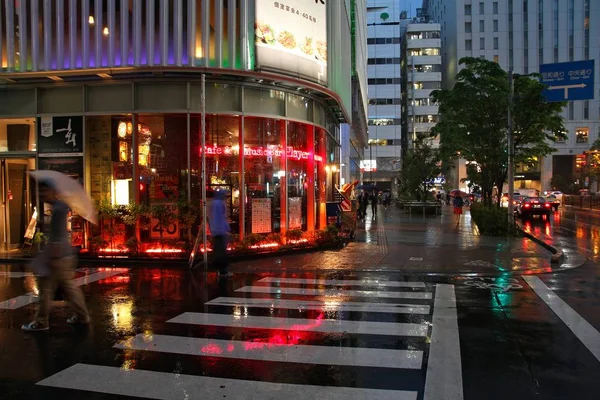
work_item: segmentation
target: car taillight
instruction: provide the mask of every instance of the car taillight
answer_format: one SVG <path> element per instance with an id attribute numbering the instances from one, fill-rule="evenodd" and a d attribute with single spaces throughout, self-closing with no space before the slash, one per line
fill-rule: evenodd
<path id="1" fill-rule="evenodd" d="M 551 204 L 550 203 L 546 203 L 545 206 L 546 208 L 550 208 L 551 206 Z"/>
<path id="2" fill-rule="evenodd" d="M 532 206 L 529 204 L 524 204 L 524 208 L 529 208 Z"/>

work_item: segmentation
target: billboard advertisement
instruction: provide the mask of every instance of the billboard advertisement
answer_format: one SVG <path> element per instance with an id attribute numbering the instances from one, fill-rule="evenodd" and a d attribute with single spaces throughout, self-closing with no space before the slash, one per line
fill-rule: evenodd
<path id="1" fill-rule="evenodd" d="M 256 69 L 283 73 L 318 82 L 323 85 L 327 85 L 327 36 L 326 7 L 325 0 L 310 1 L 302 0 L 287 0 L 283 1 L 263 0 L 256 0 L 255 42 L 256 46 Z"/>
<path id="2" fill-rule="evenodd" d="M 373 172 L 377 171 L 377 164 L 376 160 L 361 160 L 360 163 L 360 167 L 361 171 L 366 172 Z"/>

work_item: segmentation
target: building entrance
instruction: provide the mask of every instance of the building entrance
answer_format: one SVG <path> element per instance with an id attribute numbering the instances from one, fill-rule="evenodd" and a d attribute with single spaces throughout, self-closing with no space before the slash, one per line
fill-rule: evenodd
<path id="1" fill-rule="evenodd" d="M 0 159 L 0 176 L 1 184 L 0 197 L 2 204 L 2 209 L 0 213 L 0 242 L 3 250 L 8 251 L 18 248 L 24 243 L 24 236 L 35 206 L 35 185 L 28 173 L 32 168 L 34 164 L 34 159 L 6 159 Z"/>

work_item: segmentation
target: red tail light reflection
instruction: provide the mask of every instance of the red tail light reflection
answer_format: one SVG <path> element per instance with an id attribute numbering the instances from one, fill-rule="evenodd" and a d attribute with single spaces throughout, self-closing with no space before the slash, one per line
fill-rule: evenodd
<path id="1" fill-rule="evenodd" d="M 298 345 L 301 340 L 305 338 L 307 333 L 312 329 L 321 325 L 325 315 L 322 312 L 313 322 L 303 325 L 294 325 L 289 328 L 289 333 L 276 332 L 267 338 L 259 338 L 248 341 L 240 342 L 245 351 L 250 351 L 275 348 L 281 346 L 291 346 Z M 205 355 L 220 355 L 224 351 L 222 347 L 214 343 L 211 343 L 204 346 L 200 349 L 200 352 Z M 230 353 L 234 351 L 236 346 L 233 342 L 227 345 L 226 351 Z"/>

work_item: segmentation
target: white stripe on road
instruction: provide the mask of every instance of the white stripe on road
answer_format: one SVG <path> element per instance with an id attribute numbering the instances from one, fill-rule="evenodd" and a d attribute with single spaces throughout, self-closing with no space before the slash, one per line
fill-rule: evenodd
<path id="1" fill-rule="evenodd" d="M 595 357 L 600 361 L 600 332 L 597 330 L 574 310 L 563 300 L 549 288 L 537 276 L 522 276 L 527 283 L 536 293 L 552 310 L 569 328 L 575 335 Z"/>
<path id="2" fill-rule="evenodd" d="M 437 284 L 434 303 L 433 318 L 433 323 L 424 394 L 424 400 L 463 400 L 463 394 L 462 369 L 455 294 L 453 285 Z"/>
<path id="3" fill-rule="evenodd" d="M 346 366 L 418 369 L 422 368 L 422 351 L 362 348 L 282 344 L 252 341 L 234 341 L 205 338 L 139 334 L 114 346 L 116 348 L 188 355 L 281 362 L 311 364 Z"/>
<path id="4" fill-rule="evenodd" d="M 129 270 L 120 268 L 119 269 L 103 271 L 94 273 L 77 278 L 73 280 L 76 285 L 80 286 L 88 284 L 124 273 Z M 23 295 L 0 302 L 0 309 L 16 309 L 33 303 L 38 301 L 38 297 L 35 293 L 31 292 Z"/>
<path id="5" fill-rule="evenodd" d="M 334 400 L 362 400 L 366 399 L 389 400 L 417 400 L 417 392 L 336 387 L 277 383 L 207 377 L 138 370 L 127 370 L 116 367 L 77 364 L 37 383 L 39 385 L 87 391 L 116 395 L 163 400 L 197 399 L 210 400 L 236 399 L 287 400 L 323 399 Z"/>
<path id="6" fill-rule="evenodd" d="M 242 316 L 219 314 L 186 312 L 166 322 L 174 323 L 194 325 L 242 328 L 267 329 L 301 331 L 337 333 L 383 335 L 400 336 L 412 336 L 425 337 L 428 332 L 428 325 L 423 324 L 405 323 L 358 321 L 337 320 L 316 318 L 312 319 L 265 317 L 261 316 Z"/>
<path id="7" fill-rule="evenodd" d="M 30 272 L 26 272 L 8 271 L 1 271 L 0 274 L 1 277 L 16 278 L 21 278 L 30 276 L 34 276 L 34 274 Z"/>
<path id="8" fill-rule="evenodd" d="M 358 280 L 337 280 L 317 279 L 285 278 L 267 277 L 257 281 L 263 283 L 272 283 L 301 284 L 324 285 L 356 286 L 368 286 L 391 287 L 416 288 L 425 288 L 424 282 L 414 282 L 392 281 L 366 279 Z"/>
<path id="9" fill-rule="evenodd" d="M 430 307 L 426 305 L 388 303 L 350 302 L 303 300 L 268 299 L 258 298 L 243 298 L 219 297 L 206 303 L 207 305 L 224 306 L 237 306 L 255 308 L 271 308 L 284 309 L 313 310 L 326 312 L 337 311 L 345 311 L 404 314 L 422 314 L 426 315 L 430 313 Z"/>
<path id="10" fill-rule="evenodd" d="M 280 288 L 264 286 L 246 286 L 236 290 L 236 292 L 258 293 L 275 294 L 309 295 L 320 296 L 318 295 L 337 296 L 366 297 L 381 298 L 394 298 L 417 299 L 431 299 L 432 297 L 431 293 L 425 292 L 389 292 L 373 291 L 351 290 L 319 289 L 287 288 Z"/>

